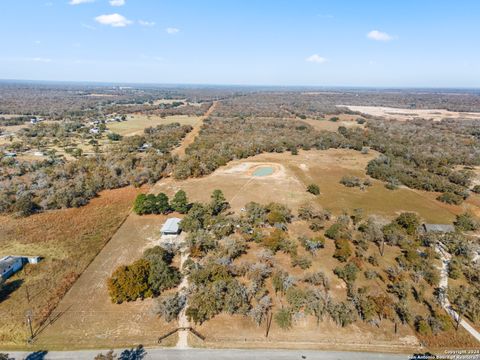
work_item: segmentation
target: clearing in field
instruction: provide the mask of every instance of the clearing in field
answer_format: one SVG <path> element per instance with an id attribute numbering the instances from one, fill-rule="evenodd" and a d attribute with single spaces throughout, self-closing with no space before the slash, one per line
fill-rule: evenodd
<path id="1" fill-rule="evenodd" d="M 119 122 L 114 122 L 107 124 L 107 128 L 113 132 L 117 133 L 124 136 L 141 135 L 146 127 L 152 127 L 174 123 L 179 123 L 182 125 L 188 125 L 195 126 L 200 121 L 200 117 L 183 115 L 179 115 L 162 117 L 154 115 L 132 114 L 127 115 L 127 121 Z"/>
<path id="2" fill-rule="evenodd" d="M 376 106 L 356 106 L 336 105 L 339 107 L 345 107 L 352 111 L 359 112 L 364 114 L 402 121 L 412 120 L 417 118 L 421 118 L 434 121 L 440 121 L 444 119 L 457 119 L 476 120 L 480 119 L 480 113 L 466 112 L 454 112 L 442 109 L 412 109 L 396 108 Z"/>

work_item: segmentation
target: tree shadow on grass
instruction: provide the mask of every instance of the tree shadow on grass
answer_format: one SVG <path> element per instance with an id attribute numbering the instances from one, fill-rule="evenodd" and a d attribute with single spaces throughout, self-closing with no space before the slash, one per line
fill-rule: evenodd
<path id="1" fill-rule="evenodd" d="M 24 281 L 22 279 L 18 279 L 5 283 L 2 288 L 1 286 L 0 289 L 0 302 L 1 302 L 9 298 L 11 294 L 17 290 L 22 285 Z"/>

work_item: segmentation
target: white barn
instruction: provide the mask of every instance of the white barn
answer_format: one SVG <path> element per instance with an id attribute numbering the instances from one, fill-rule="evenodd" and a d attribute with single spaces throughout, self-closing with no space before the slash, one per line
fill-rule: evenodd
<path id="1" fill-rule="evenodd" d="M 161 229 L 162 236 L 163 235 L 177 235 L 181 232 L 180 225 L 181 219 L 179 218 L 169 218 L 163 225 Z"/>

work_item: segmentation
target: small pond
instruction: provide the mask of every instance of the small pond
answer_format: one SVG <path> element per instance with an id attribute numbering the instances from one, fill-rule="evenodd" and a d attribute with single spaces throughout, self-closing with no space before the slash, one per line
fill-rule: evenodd
<path id="1" fill-rule="evenodd" d="M 252 175 L 255 176 L 267 176 L 273 174 L 274 170 L 274 168 L 272 167 L 258 167 L 253 173 Z"/>

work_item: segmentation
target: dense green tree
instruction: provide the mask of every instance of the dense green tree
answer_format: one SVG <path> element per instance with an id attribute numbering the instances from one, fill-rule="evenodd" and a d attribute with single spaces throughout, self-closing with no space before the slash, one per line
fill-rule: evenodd
<path id="1" fill-rule="evenodd" d="M 157 296 L 165 290 L 172 288 L 176 286 L 180 283 L 181 279 L 181 275 L 179 271 L 175 268 L 167 264 L 162 258 L 158 257 L 151 257 L 149 261 L 150 267 L 148 278 L 148 284 L 149 290 L 153 296 Z"/>
<path id="2" fill-rule="evenodd" d="M 156 210 L 154 213 L 168 214 L 171 210 L 168 197 L 167 195 L 163 193 L 159 193 L 156 198 Z"/>
<path id="3" fill-rule="evenodd" d="M 128 266 L 122 266 L 117 269 L 108 280 L 108 286 L 109 292 L 112 302 L 117 303 L 121 303 L 125 301 L 133 301 L 139 298 L 144 299 L 152 294 L 149 289 L 148 280 L 150 273 L 150 265 L 148 261 L 143 259 L 141 259 Z"/>
<path id="4" fill-rule="evenodd" d="M 420 221 L 418 217 L 415 213 L 409 212 L 402 212 L 395 220 L 395 222 L 403 228 L 408 233 L 406 234 L 412 235 L 416 233 L 417 229 L 420 224 Z"/>
<path id="5" fill-rule="evenodd" d="M 182 230 L 189 232 L 193 232 L 204 228 L 206 220 L 209 215 L 206 207 L 199 203 L 193 203 L 187 214 L 183 219 L 181 223 Z"/>
<path id="6" fill-rule="evenodd" d="M 171 206 L 173 210 L 182 214 L 188 213 L 187 212 L 189 208 L 189 205 L 186 193 L 182 190 L 180 190 L 175 193 L 174 197 L 171 202 Z"/>
<path id="7" fill-rule="evenodd" d="M 212 215 L 217 215 L 226 210 L 231 206 L 229 204 L 226 200 L 222 191 L 217 189 L 212 192 L 211 198 L 210 207 Z"/>
<path id="8" fill-rule="evenodd" d="M 146 200 L 146 194 L 140 193 L 142 194 L 138 194 L 134 202 L 134 204 L 133 209 L 136 214 L 141 215 L 145 213 L 144 206 L 144 204 Z"/>

